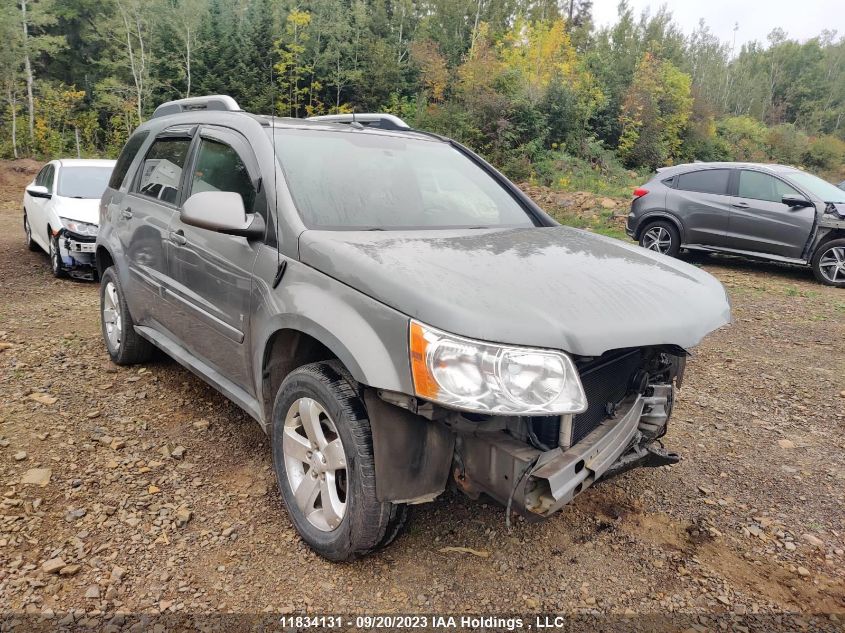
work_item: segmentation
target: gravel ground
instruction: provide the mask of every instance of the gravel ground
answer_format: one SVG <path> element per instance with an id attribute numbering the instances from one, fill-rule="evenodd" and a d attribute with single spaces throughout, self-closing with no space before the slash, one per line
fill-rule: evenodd
<path id="1" fill-rule="evenodd" d="M 193 375 L 165 358 L 135 369 L 112 366 L 100 338 L 96 284 L 51 278 L 45 254 L 26 251 L 20 220 L 20 191 L 31 175 L 13 171 L 8 163 L 0 165 L 0 328 L 0 611 L 42 617 L 45 623 L 120 627 L 124 613 L 174 614 L 435 613 L 691 614 L 699 624 L 718 614 L 798 614 L 799 624 L 841 627 L 845 609 L 845 292 L 816 284 L 808 270 L 713 257 L 702 261 L 729 288 L 736 322 L 711 336 L 694 353 L 665 444 L 685 457 L 678 466 L 636 470 L 588 490 L 553 519 L 535 525 L 519 521 L 508 532 L 503 508 L 448 492 L 434 503 L 414 508 L 408 529 L 389 549 L 356 563 L 339 565 L 321 560 L 299 541 L 276 492 L 268 444 L 257 424 Z"/>

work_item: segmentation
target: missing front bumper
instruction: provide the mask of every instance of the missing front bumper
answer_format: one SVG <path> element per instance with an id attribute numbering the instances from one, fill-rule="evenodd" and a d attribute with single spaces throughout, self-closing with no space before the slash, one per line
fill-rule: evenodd
<path id="1" fill-rule="evenodd" d="M 620 404 L 615 416 L 604 421 L 574 446 L 566 450 L 558 448 L 542 452 L 503 433 L 483 433 L 459 438 L 461 466 L 455 473 L 458 484 L 470 496 L 477 497 L 482 491 L 529 518 L 542 518 L 550 516 L 603 476 L 617 473 L 639 465 L 662 465 L 658 463 L 645 464 L 650 461 L 661 462 L 649 447 L 655 436 L 655 427 L 665 428 L 669 413 L 672 385 L 658 385 L 659 391 L 654 396 L 631 395 Z M 667 452 L 662 463 L 673 463 L 680 458 Z"/>
<path id="2" fill-rule="evenodd" d="M 64 270 L 73 277 L 85 279 L 93 279 L 96 264 L 95 257 L 96 246 L 95 241 L 96 237 L 76 235 L 64 229 L 60 234 L 59 241 L 59 253 L 61 257 Z"/>

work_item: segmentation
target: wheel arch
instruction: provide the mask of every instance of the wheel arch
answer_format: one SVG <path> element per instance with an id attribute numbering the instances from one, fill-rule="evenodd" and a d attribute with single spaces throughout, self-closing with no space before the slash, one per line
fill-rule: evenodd
<path id="1" fill-rule="evenodd" d="M 682 244 L 685 243 L 685 234 L 683 225 L 679 218 L 670 212 L 665 210 L 647 212 L 640 221 L 635 234 L 635 239 L 639 240 L 642 234 L 646 229 L 650 225 L 657 221 L 669 221 L 674 225 L 678 232 Z"/>
<path id="2" fill-rule="evenodd" d="M 109 250 L 104 245 L 98 245 L 95 252 L 95 259 L 97 272 L 100 278 L 101 278 L 106 269 L 113 265 L 115 261 Z"/>
<path id="3" fill-rule="evenodd" d="M 302 314 L 287 314 L 274 319 L 265 336 L 259 338 L 263 341 L 255 352 L 256 364 L 261 374 L 255 378 L 260 391 L 259 399 L 266 421 L 270 419 L 274 399 L 279 387 L 286 376 L 297 367 L 314 362 L 335 359 L 341 363 L 355 381 L 363 385 L 379 388 L 407 391 L 409 378 L 409 362 L 407 358 L 407 349 L 403 350 L 404 365 L 398 361 L 399 354 L 390 351 L 394 345 L 385 340 L 376 328 L 364 329 L 362 323 L 332 323 L 322 324 Z M 405 324 L 403 341 L 407 340 L 407 328 Z"/>
<path id="4" fill-rule="evenodd" d="M 845 239 L 845 229 L 833 228 L 822 236 L 818 240 L 813 247 L 811 255 L 811 260 L 822 246 L 831 241 L 839 239 Z"/>

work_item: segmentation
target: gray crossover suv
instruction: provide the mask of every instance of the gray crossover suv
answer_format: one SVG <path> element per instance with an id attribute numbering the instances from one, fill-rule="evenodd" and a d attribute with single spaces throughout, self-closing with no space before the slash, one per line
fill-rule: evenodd
<path id="1" fill-rule="evenodd" d="M 109 355 L 118 364 L 142 363 L 157 346 L 238 404 L 270 435 L 275 472 L 290 518 L 308 545 L 328 559 L 347 560 L 389 543 L 404 525 L 408 505 L 432 501 L 452 482 L 473 498 L 484 493 L 528 518 L 548 517 L 593 483 L 634 466 L 672 463 L 679 458 L 661 446 L 690 347 L 731 319 L 728 298 L 719 281 L 693 266 L 611 239 L 558 225 L 490 165 L 457 143 L 379 116 L 318 121 L 275 118 L 244 113 L 227 97 L 205 97 L 164 104 L 125 144 L 102 202 L 96 257 L 101 280 L 102 332 Z"/>
<path id="2" fill-rule="evenodd" d="M 626 232 L 647 249 L 676 257 L 681 249 L 724 253 L 810 266 L 818 280 L 824 284 L 845 287 L 845 191 L 811 174 L 787 166 L 738 163 L 695 163 L 660 169 L 649 182 L 635 190 Z"/>

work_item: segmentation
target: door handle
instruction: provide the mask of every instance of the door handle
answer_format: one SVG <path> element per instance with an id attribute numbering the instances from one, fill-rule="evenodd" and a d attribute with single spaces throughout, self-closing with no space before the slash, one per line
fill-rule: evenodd
<path id="1" fill-rule="evenodd" d="M 133 217 L 133 213 L 130 207 L 126 207 L 121 210 L 121 214 L 123 218 L 129 219 Z"/>
<path id="2" fill-rule="evenodd" d="M 184 233 L 181 229 L 176 231 L 171 231 L 169 234 L 171 241 L 180 246 L 187 244 L 187 239 L 184 235 Z"/>
<path id="3" fill-rule="evenodd" d="M 750 207 L 751 206 L 747 203 L 741 202 L 737 203 L 733 203 L 730 205 L 736 208 L 740 208 L 745 209 Z"/>

